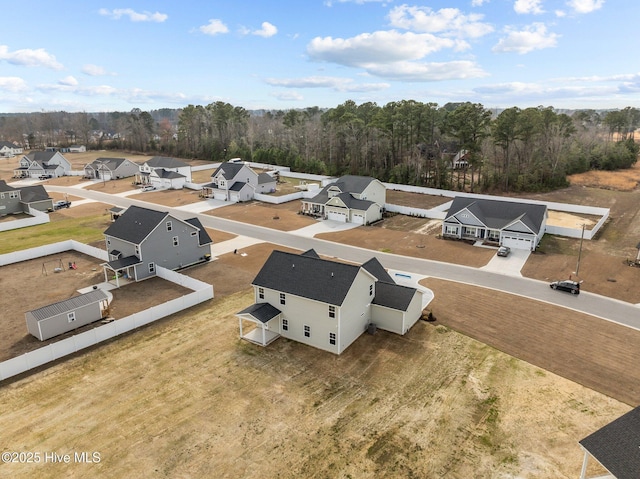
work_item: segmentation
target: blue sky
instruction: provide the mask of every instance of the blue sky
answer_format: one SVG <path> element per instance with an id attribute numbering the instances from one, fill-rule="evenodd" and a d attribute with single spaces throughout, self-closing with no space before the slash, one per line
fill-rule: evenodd
<path id="1" fill-rule="evenodd" d="M 0 31 L 0 112 L 65 111 L 125 111 L 204 105 L 220 100 L 249 109 L 288 109 L 314 106 L 333 107 L 345 101 L 386 103 L 406 99 L 443 104 L 461 101 L 478 102 L 489 108 L 543 106 L 562 108 L 620 108 L 640 105 L 640 36 L 637 32 L 640 4 L 637 0 L 495 0 L 401 1 L 387 0 L 161 1 L 26 0 L 13 2 Z"/>

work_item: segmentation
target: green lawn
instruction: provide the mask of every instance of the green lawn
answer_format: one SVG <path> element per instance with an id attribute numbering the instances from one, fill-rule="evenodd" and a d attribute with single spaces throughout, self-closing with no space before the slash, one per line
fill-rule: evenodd
<path id="1" fill-rule="evenodd" d="M 43 245 L 71 239 L 87 244 L 104 239 L 103 233 L 108 225 L 108 220 L 104 214 L 80 218 L 66 218 L 40 225 L 7 231 L 0 233 L 0 254 L 4 254 L 19 250 L 22 250 Z"/>

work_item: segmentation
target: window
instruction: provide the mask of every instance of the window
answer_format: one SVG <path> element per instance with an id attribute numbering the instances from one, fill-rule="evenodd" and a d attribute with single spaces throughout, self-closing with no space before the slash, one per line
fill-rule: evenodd
<path id="1" fill-rule="evenodd" d="M 173 245 L 175 247 L 177 247 L 179 245 L 179 241 L 178 236 L 174 236 L 172 239 Z"/>
<path id="2" fill-rule="evenodd" d="M 139 256 L 140 252 L 139 246 L 137 245 L 135 245 L 135 254 Z"/>
<path id="3" fill-rule="evenodd" d="M 195 230 L 193 233 L 192 231 L 190 235 L 193 237 L 197 236 L 197 232 Z"/>
<path id="4" fill-rule="evenodd" d="M 373 284 L 371 284 L 369 288 L 369 292 L 370 296 L 373 296 Z"/>
<path id="5" fill-rule="evenodd" d="M 329 317 L 331 318 L 335 318 L 335 306 L 330 305 L 328 308 L 329 310 Z"/>
<path id="6" fill-rule="evenodd" d="M 172 223 L 171 221 L 167 221 L 166 224 L 166 229 L 168 232 L 172 231 Z"/>
<path id="7" fill-rule="evenodd" d="M 286 303 L 286 298 L 284 293 L 280 293 L 279 298 L 280 296 L 280 304 L 285 305 Z"/>
<path id="8" fill-rule="evenodd" d="M 303 328 L 304 332 L 304 336 L 306 337 L 310 337 L 310 326 L 306 325 L 305 324 Z"/>
<path id="9" fill-rule="evenodd" d="M 334 333 L 329 333 L 329 342 L 331 345 L 335 345 L 336 343 L 336 334 Z"/>
<path id="10" fill-rule="evenodd" d="M 14 191 L 9 193 L 9 197 L 10 199 L 14 199 L 18 198 L 18 192 Z"/>
<path id="11" fill-rule="evenodd" d="M 152 262 L 148 264 L 148 272 L 150 273 L 154 273 L 155 271 L 155 264 Z"/>
<path id="12" fill-rule="evenodd" d="M 282 330 L 287 331 L 288 331 L 288 320 L 286 319 L 282 319 Z"/>
<path id="13" fill-rule="evenodd" d="M 68 322 L 74 322 L 76 319 L 75 311 L 74 313 L 73 311 L 68 313 Z"/>
<path id="14" fill-rule="evenodd" d="M 5 198 L 5 194 L 4 193 L 0 193 L 0 199 L 4 199 Z"/>
<path id="15" fill-rule="evenodd" d="M 264 299 L 264 289 L 262 288 L 258 288 L 258 295 L 259 299 Z"/>

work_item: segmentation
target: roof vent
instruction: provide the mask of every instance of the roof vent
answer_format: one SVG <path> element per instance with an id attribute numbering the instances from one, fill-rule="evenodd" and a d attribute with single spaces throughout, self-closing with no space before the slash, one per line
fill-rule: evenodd
<path id="1" fill-rule="evenodd" d="M 292 268 L 295 268 L 295 264 L 292 264 Z"/>
<path id="2" fill-rule="evenodd" d="M 334 277 L 334 273 L 332 271 L 331 276 L 332 277 Z"/>

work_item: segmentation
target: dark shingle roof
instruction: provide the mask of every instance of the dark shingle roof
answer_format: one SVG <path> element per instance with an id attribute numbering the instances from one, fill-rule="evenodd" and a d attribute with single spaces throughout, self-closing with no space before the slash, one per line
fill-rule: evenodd
<path id="1" fill-rule="evenodd" d="M 260 173 L 258 176 L 258 184 L 263 184 L 272 182 L 276 182 L 275 178 L 270 175 L 267 173 Z"/>
<path id="2" fill-rule="evenodd" d="M 20 187 L 20 193 L 21 201 L 24 203 L 30 203 L 39 201 L 43 201 L 51 199 L 45 189 L 42 185 L 33 185 L 35 186 Z"/>
<path id="3" fill-rule="evenodd" d="M 341 306 L 357 275 L 360 270 L 359 266 L 325 260 L 306 255 L 306 256 L 274 250 L 265 263 L 252 283 L 253 285 L 267 288 L 322 302 L 327 304 Z"/>
<path id="4" fill-rule="evenodd" d="M 344 203 L 347 208 L 365 211 L 372 205 L 375 203 L 368 200 L 363 200 L 355 198 L 349 193 L 340 193 L 337 197 Z"/>
<path id="5" fill-rule="evenodd" d="M 372 303 L 378 305 L 401 311 L 406 311 L 410 304 L 416 292 L 416 288 L 407 287 L 393 283 L 389 283 L 382 281 L 378 281 L 375 286 L 376 294 Z"/>
<path id="6" fill-rule="evenodd" d="M 124 158 L 100 157 L 93 161 L 90 165 L 96 169 L 102 166 L 112 171 L 116 169 L 123 163 L 127 160 Z"/>
<path id="7" fill-rule="evenodd" d="M 617 479 L 637 479 L 640 475 L 640 407 L 636 408 L 578 442 L 603 466 Z"/>
<path id="8" fill-rule="evenodd" d="M 250 314 L 257 319 L 263 323 L 267 322 L 274 318 L 282 312 L 276 308 L 268 303 L 256 303 L 235 314 Z"/>
<path id="9" fill-rule="evenodd" d="M 129 267 L 135 265 L 143 263 L 138 257 L 131 255 L 133 256 L 128 256 L 123 258 L 119 258 L 115 260 L 106 263 L 111 269 L 115 271 Z M 115 249 L 114 252 L 118 252 Z"/>
<path id="10" fill-rule="evenodd" d="M 201 246 L 213 243 L 212 239 L 210 237 L 201 223 L 199 219 L 194 217 L 195 218 L 186 219 L 185 221 L 199 229 L 199 245 Z"/>
<path id="11" fill-rule="evenodd" d="M 188 164 L 178 159 L 169 157 L 164 157 L 156 156 L 146 161 L 147 165 L 153 168 L 174 168 L 190 166 Z"/>
<path id="12" fill-rule="evenodd" d="M 319 259 L 320 257 L 314 249 L 310 249 L 306 251 L 302 253 L 301 252 L 301 256 L 306 256 L 315 258 Z"/>
<path id="13" fill-rule="evenodd" d="M 337 179 L 333 184 L 334 185 L 340 188 L 342 192 L 356 193 L 357 194 L 362 193 L 373 180 L 374 182 L 374 178 L 365 176 L 346 175 Z"/>
<path id="14" fill-rule="evenodd" d="M 29 160 L 34 161 L 40 164 L 47 163 L 52 157 L 56 155 L 57 151 L 35 151 L 25 155 Z"/>
<path id="15" fill-rule="evenodd" d="M 0 148 L 5 147 L 5 146 L 8 148 L 15 149 L 19 148 L 18 146 L 13 143 L 9 141 L 0 141 Z"/>
<path id="16" fill-rule="evenodd" d="M 222 174 L 226 180 L 232 180 L 245 165 L 242 163 L 234 163 L 224 162 L 217 168 L 211 176 L 213 177 L 217 176 L 218 172 L 222 172 Z"/>
<path id="17" fill-rule="evenodd" d="M 229 189 L 231 191 L 240 191 L 243 187 L 247 185 L 247 184 L 248 183 L 244 182 L 236 181 L 238 182 L 234 182 Z"/>
<path id="18" fill-rule="evenodd" d="M 154 228 L 168 216 L 168 212 L 161 212 L 132 205 L 113 223 L 105 230 L 104 234 L 136 244 L 140 244 Z"/>
<path id="19" fill-rule="evenodd" d="M 170 179 L 181 178 L 185 178 L 185 175 L 182 174 L 174 171 L 163 169 L 165 168 L 159 168 L 154 170 L 154 173 L 160 178 Z"/>
<path id="20" fill-rule="evenodd" d="M 391 283 L 396 283 L 392 278 L 387 272 L 377 258 L 373 257 L 362 265 L 362 267 L 374 276 L 375 276 L 378 281 L 383 281 Z"/>
<path id="21" fill-rule="evenodd" d="M 448 212 L 445 221 L 459 212 L 466 208 L 488 227 L 495 229 L 502 229 L 515 220 L 519 219 L 532 230 L 537 233 L 541 229 L 545 216 L 547 208 L 543 205 L 497 200 L 481 199 L 456 196 Z"/>
<path id="22" fill-rule="evenodd" d="M 5 192 L 16 191 L 17 189 L 7 184 L 5 180 L 0 180 L 0 192 Z"/>
<path id="23" fill-rule="evenodd" d="M 87 293 L 83 294 L 30 311 L 34 318 L 39 321 L 47 319 L 57 315 L 67 313 L 75 310 L 81 307 L 104 300 L 108 298 L 107 294 L 102 289 L 97 289 Z"/>

